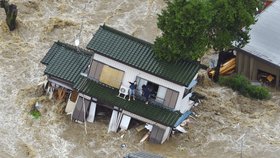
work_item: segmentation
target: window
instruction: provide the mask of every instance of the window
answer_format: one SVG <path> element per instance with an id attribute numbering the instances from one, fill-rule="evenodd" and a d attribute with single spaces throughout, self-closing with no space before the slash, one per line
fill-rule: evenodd
<path id="1" fill-rule="evenodd" d="M 177 101 L 179 93 L 176 91 L 169 89 L 167 89 L 166 94 L 164 99 L 164 103 L 163 104 L 168 107 L 171 108 L 175 108 Z"/>
<path id="2" fill-rule="evenodd" d="M 101 63 L 94 60 L 93 60 L 90 68 L 89 75 L 88 74 L 89 78 L 94 79 L 99 81 L 100 76 L 103 68 L 104 64 Z"/>
<path id="3" fill-rule="evenodd" d="M 142 94 L 142 86 L 146 85 L 150 90 L 151 92 L 150 99 L 154 100 L 160 103 L 163 103 L 164 97 L 166 92 L 166 88 L 154 83 L 139 77 L 136 78 L 137 84 L 137 94 L 141 96 Z"/>
<path id="4" fill-rule="evenodd" d="M 119 70 L 106 65 L 104 65 L 101 73 L 99 81 L 115 88 L 119 89 L 119 88 L 121 85 L 124 73 L 124 72 Z"/>

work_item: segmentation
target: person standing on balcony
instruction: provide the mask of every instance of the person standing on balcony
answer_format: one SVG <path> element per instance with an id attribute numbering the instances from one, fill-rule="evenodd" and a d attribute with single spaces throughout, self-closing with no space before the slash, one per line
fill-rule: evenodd
<path id="1" fill-rule="evenodd" d="M 130 101 L 130 97 L 132 96 L 134 101 L 135 99 L 135 92 L 137 85 L 136 81 L 132 82 L 128 82 L 130 83 L 130 85 L 129 89 L 130 87 L 129 92 L 129 97 L 128 101 Z"/>
<path id="2" fill-rule="evenodd" d="M 148 104 L 148 100 L 150 96 L 151 92 L 147 85 L 143 85 L 142 88 L 143 94 L 145 98 L 145 104 Z"/>

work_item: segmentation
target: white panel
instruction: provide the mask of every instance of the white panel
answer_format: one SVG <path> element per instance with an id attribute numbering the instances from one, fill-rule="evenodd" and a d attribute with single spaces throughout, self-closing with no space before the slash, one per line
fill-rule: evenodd
<path id="1" fill-rule="evenodd" d="M 163 103 L 167 89 L 167 88 L 161 86 L 160 85 L 158 89 L 156 101 L 162 103 Z"/>
<path id="2" fill-rule="evenodd" d="M 117 132 L 118 126 L 117 121 L 118 123 L 118 112 L 114 110 L 113 110 L 110 121 L 109 125 L 108 132 Z"/>
<path id="3" fill-rule="evenodd" d="M 120 128 L 124 130 L 127 130 L 131 119 L 132 118 L 126 115 L 123 115 L 120 125 Z"/>
<path id="4" fill-rule="evenodd" d="M 71 101 L 69 97 L 65 110 L 65 112 L 68 114 L 72 114 L 75 107 L 76 103 Z M 78 100 L 77 98 L 76 101 Z"/>
<path id="5" fill-rule="evenodd" d="M 91 102 L 90 109 L 89 110 L 89 114 L 87 118 L 87 121 L 93 123 L 94 121 L 96 109 L 96 102 Z"/>
<path id="6" fill-rule="evenodd" d="M 72 90 L 72 88 L 65 84 L 61 82 L 57 81 L 53 79 L 50 79 L 49 77 L 48 81 L 50 81 L 53 87 L 53 84 L 55 84 L 55 87 L 61 86 L 67 89 Z"/>
<path id="7" fill-rule="evenodd" d="M 91 97 L 86 95 L 82 93 L 78 93 L 80 94 L 77 96 L 84 98 L 88 100 L 91 100 Z"/>

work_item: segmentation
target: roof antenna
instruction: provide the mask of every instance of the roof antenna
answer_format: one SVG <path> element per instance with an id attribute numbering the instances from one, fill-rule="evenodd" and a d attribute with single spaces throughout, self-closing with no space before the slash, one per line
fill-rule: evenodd
<path id="1" fill-rule="evenodd" d="M 75 46 L 78 47 L 80 43 L 80 42 L 79 38 L 76 38 L 75 41 Z"/>
<path id="2" fill-rule="evenodd" d="M 83 28 L 84 18 L 82 20 L 82 24 L 81 24 L 79 32 L 75 37 L 75 42 L 74 40 L 75 46 L 76 46 L 78 51 L 79 51 L 78 48 L 78 47 L 80 43 L 80 39 Z M 92 2 L 89 0 L 88 1 L 85 5 L 83 9 L 84 10 L 86 10 L 88 4 Z"/>

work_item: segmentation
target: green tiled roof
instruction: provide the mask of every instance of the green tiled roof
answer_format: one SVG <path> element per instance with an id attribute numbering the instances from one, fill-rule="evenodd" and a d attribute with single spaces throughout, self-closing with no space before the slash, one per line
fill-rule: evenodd
<path id="1" fill-rule="evenodd" d="M 70 82 L 74 84 L 75 82 L 78 78 L 81 72 L 85 71 L 85 70 L 90 63 L 91 56 L 93 55 L 91 52 L 84 50 L 68 44 L 63 43 L 58 41 L 54 43 L 50 50 L 49 50 L 45 56 L 41 61 L 41 63 L 45 64 L 46 66 L 44 73 L 64 80 Z"/>
<path id="2" fill-rule="evenodd" d="M 181 61 L 169 63 L 170 62 L 165 62 L 156 58 L 152 50 L 152 44 L 129 35 L 114 29 L 104 25 L 99 27 L 99 29 L 93 37 L 87 46 L 87 48 L 93 50 L 97 53 L 112 59 L 123 63 L 141 70 L 165 79 L 176 83 L 182 85 L 188 86 L 189 84 L 197 73 L 200 67 L 199 62 L 189 61 Z"/>
<path id="3" fill-rule="evenodd" d="M 78 89 L 78 91 L 90 96 L 97 98 L 97 100 L 106 104 L 110 106 L 116 106 L 135 114 L 146 118 L 159 123 L 173 128 L 176 123 L 176 122 L 182 115 L 180 112 L 176 111 L 172 111 L 168 109 L 156 105 L 150 104 L 146 105 L 143 101 L 136 100 L 130 101 L 117 97 L 118 93 L 118 90 L 110 88 L 89 79 L 85 77 L 81 76 L 79 80 L 75 84 L 74 88 Z"/>

